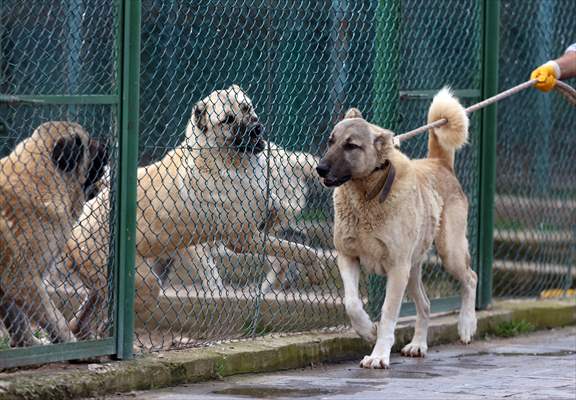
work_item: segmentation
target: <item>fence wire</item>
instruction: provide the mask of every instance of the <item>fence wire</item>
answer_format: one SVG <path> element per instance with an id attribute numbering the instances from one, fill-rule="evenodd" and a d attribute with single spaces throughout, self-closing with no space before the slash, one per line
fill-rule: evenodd
<path id="1" fill-rule="evenodd" d="M 475 0 L 383 1 L 369 0 L 212 0 L 184 1 L 142 0 L 140 118 L 136 254 L 136 348 L 141 351 L 175 349 L 261 335 L 347 326 L 332 237 L 332 194 L 318 182 L 314 169 L 332 128 L 349 106 L 358 107 L 368 119 L 400 133 L 423 124 L 433 94 L 442 86 L 451 85 L 466 106 L 481 100 L 482 2 Z M 0 348 L 70 340 L 69 331 L 79 340 L 111 338 L 114 305 L 116 221 L 119 78 L 119 2 L 113 0 L 33 2 L 6 0 L 0 3 L 0 189 L 0 240 L 10 244 L 10 258 L 2 245 L 0 307 L 4 328 L 0 330 Z M 575 261 L 575 114 L 559 97 L 527 91 L 500 104 L 495 235 L 494 292 L 496 296 L 535 296 L 547 289 L 574 287 Z M 537 1 L 501 0 L 500 88 L 510 87 L 527 78 L 532 68 L 560 53 L 570 43 L 576 6 L 571 0 Z M 455 170 L 470 201 L 469 236 L 472 260 L 478 260 L 478 214 L 480 118 L 473 114 L 469 146 L 458 153 Z M 425 263 L 424 280 L 430 299 L 453 301 L 460 291 L 432 251 Z M 79 166 L 72 172 L 98 182 L 99 191 L 88 196 L 83 191 L 54 227 L 38 216 L 64 204 L 73 184 L 69 163 Z M 47 140 L 48 158 L 42 167 L 4 167 L 20 157 L 17 144 Z M 381 278 L 364 277 L 361 292 L 375 318 L 384 296 Z M 60 137 L 81 138 L 75 152 L 49 160 Z M 402 150 L 412 158 L 426 156 L 426 137 L 418 137 L 403 144 Z M 109 150 L 108 167 L 91 170 L 95 157 L 89 148 Z M 61 332 L 39 314 L 47 307 L 63 314 Z M 18 295 L 32 291 L 49 296 L 43 305 Z M 14 229 L 7 214 L 14 208 L 27 228 Z M 35 201 L 5 200 L 24 193 Z"/>
<path id="2" fill-rule="evenodd" d="M 142 37 L 140 166 L 139 211 L 139 253 L 144 259 L 137 282 L 138 346 L 151 349 L 187 347 L 223 339 L 250 337 L 264 333 L 298 331 L 348 324 L 342 305 L 342 290 L 333 251 L 331 193 L 320 185 L 313 170 L 332 128 L 349 106 L 360 107 L 369 119 L 395 129 L 414 126 L 424 121 L 433 90 L 447 84 L 479 96 L 480 68 L 480 7 L 477 1 L 402 2 L 383 11 L 375 1 L 225 1 L 171 2 L 143 1 Z M 244 95 L 250 99 L 263 130 L 264 149 L 256 155 L 240 149 L 234 139 L 220 137 L 223 123 L 241 134 L 249 111 L 243 109 Z M 456 297 L 459 286 L 444 273 L 433 253 L 427 263 L 425 280 L 431 299 Z M 459 157 L 459 175 L 471 199 L 476 198 L 478 165 L 473 145 Z M 383 296 L 378 278 L 363 282 L 363 292 L 376 314 Z M 478 29 L 449 30 L 445 23 L 447 12 Z M 295 251 L 265 250 L 276 238 L 300 245 Z M 425 142 L 414 142 L 405 149 L 412 156 L 425 156 Z M 446 65 L 459 64 L 458 57 L 466 64 L 453 76 L 439 74 Z M 475 242 L 476 211 L 471 212 L 471 243 Z M 182 192 L 172 188 L 177 184 L 187 189 L 186 197 L 196 200 L 188 206 Z M 398 89 L 408 92 L 396 108 Z M 160 278 L 161 288 L 150 278 L 153 270 Z M 158 293 L 157 303 L 146 298 L 150 293 Z M 206 99 L 196 116 L 198 101 Z M 428 90 L 424 99 L 415 92 Z M 446 43 L 440 50 L 436 43 Z"/>
<path id="3" fill-rule="evenodd" d="M 96 338 L 78 335 L 76 329 L 80 306 L 87 292 L 78 275 L 78 271 L 65 255 L 68 249 L 82 246 L 82 242 L 68 242 L 73 230 L 87 223 L 91 214 L 85 203 L 96 195 L 102 184 L 100 180 L 108 169 L 116 170 L 117 114 L 113 99 L 105 98 L 118 92 L 117 79 L 117 8 L 114 0 L 92 3 L 76 0 L 57 2 L 35 2 L 8 0 L 0 3 L 0 157 L 0 349 Z M 112 309 L 112 292 L 107 290 L 107 296 L 102 302 L 105 312 L 93 322 L 100 326 L 109 326 L 108 312 Z M 112 276 L 105 273 L 106 286 L 112 285 Z M 110 337 L 109 329 L 103 329 L 100 338 Z M 103 245 L 107 247 L 112 243 L 107 238 Z"/>
<path id="4" fill-rule="evenodd" d="M 576 287 L 576 176 L 573 171 L 576 160 L 576 114 L 573 107 L 557 94 L 544 94 L 534 90 L 527 90 L 498 104 L 497 178 L 496 183 L 493 281 L 494 295 L 499 297 L 534 296 L 561 296 L 566 289 Z M 501 0 L 500 83 L 501 89 L 516 85 L 519 77 L 528 77 L 532 69 L 548 60 L 558 58 L 576 39 L 574 32 L 574 21 L 576 17 L 576 3 L 569 0 L 541 1 Z M 574 87 L 575 80 L 567 81 Z"/>

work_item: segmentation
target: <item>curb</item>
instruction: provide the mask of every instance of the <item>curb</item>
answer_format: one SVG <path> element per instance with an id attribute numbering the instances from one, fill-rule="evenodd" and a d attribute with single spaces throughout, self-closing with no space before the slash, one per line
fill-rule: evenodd
<path id="1" fill-rule="evenodd" d="M 313 333 L 284 337 L 265 337 L 251 341 L 221 344 L 213 347 L 147 355 L 134 360 L 84 365 L 73 370 L 39 371 L 30 370 L 13 373 L 0 373 L 0 400 L 29 400 L 74 399 L 140 390 L 147 390 L 220 378 L 238 374 L 268 372 L 305 367 L 315 363 L 330 362 L 359 359 L 369 351 L 372 347 L 350 331 L 339 333 Z M 478 312 L 478 338 L 494 333 L 497 326 L 502 322 L 525 320 L 538 329 L 544 329 L 576 324 L 576 301 L 499 301 L 490 310 Z M 429 346 L 458 341 L 457 317 L 453 314 L 434 317 L 431 321 L 429 331 Z M 413 318 L 400 320 L 396 333 L 395 352 L 410 340 L 413 330 Z"/>

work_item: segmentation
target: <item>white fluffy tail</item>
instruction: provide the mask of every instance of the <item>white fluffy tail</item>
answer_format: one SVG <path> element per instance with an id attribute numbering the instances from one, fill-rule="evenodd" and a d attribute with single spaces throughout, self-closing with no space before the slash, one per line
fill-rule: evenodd
<path id="1" fill-rule="evenodd" d="M 430 129 L 428 148 L 429 150 L 428 157 L 442 160 L 449 168 L 453 170 L 454 162 L 454 152 L 466 143 L 468 139 L 469 120 L 464 108 L 448 87 L 444 87 L 435 96 L 430 107 L 428 115 L 428 123 L 444 118 L 449 122 L 438 128 Z"/>

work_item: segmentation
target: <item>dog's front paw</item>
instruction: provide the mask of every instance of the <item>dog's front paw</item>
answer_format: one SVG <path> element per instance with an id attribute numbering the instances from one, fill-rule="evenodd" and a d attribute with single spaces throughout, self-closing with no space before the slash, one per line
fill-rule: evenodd
<path id="1" fill-rule="evenodd" d="M 365 340 L 369 342 L 370 343 L 375 343 L 377 339 L 377 323 L 372 323 L 372 324 L 368 326 L 361 330 L 358 330 L 359 335 Z"/>
<path id="2" fill-rule="evenodd" d="M 426 343 L 416 342 L 413 341 L 405 346 L 401 351 L 402 356 L 413 357 L 425 357 L 428 348 Z"/>
<path id="3" fill-rule="evenodd" d="M 460 316 L 458 329 L 461 342 L 465 344 L 469 344 L 471 342 L 472 338 L 476 332 L 477 326 L 477 321 L 476 317 L 473 313 L 472 315 L 462 315 Z"/>
<path id="4" fill-rule="evenodd" d="M 389 369 L 389 360 L 384 357 L 370 356 L 365 356 L 361 362 L 360 363 L 360 367 L 370 369 Z"/>

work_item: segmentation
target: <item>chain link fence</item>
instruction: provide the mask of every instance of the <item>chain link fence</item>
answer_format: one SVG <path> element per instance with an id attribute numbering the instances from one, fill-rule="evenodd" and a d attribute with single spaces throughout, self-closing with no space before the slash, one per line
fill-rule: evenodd
<path id="1" fill-rule="evenodd" d="M 494 295 L 499 297 L 536 296 L 562 296 L 566 290 L 576 286 L 576 176 L 573 169 L 576 164 L 576 111 L 558 94 L 543 94 L 535 90 L 526 90 L 499 104 L 498 115 L 497 178 L 496 183 L 494 249 Z M 570 0 L 536 1 L 502 0 L 501 5 L 501 29 L 499 86 L 504 89 L 515 85 L 520 77 L 528 77 L 532 69 L 548 60 L 559 57 L 569 45 L 575 42 L 574 21 L 576 17 L 576 3 Z M 575 80 L 567 81 L 574 87 Z"/>
<path id="2" fill-rule="evenodd" d="M 118 74 L 118 10 L 114 1 L 88 2 L 78 0 L 42 2 L 7 0 L 0 2 L 0 242 L 0 366 L 10 362 L 6 348 L 73 341 L 79 307 L 87 292 L 78 278 L 74 267 L 64 267 L 68 260 L 64 256 L 72 229 L 87 222 L 85 203 L 97 194 L 107 165 L 116 170 L 117 110 Z M 110 294 L 102 301 L 107 313 L 97 324 L 105 325 L 113 303 Z M 100 337 L 108 340 L 112 334 L 105 328 Z M 112 221 L 104 221 L 108 229 Z M 111 242 L 107 240 L 103 245 L 108 247 Z M 26 363 L 33 359 L 28 355 Z"/>
<path id="3" fill-rule="evenodd" d="M 481 99 L 483 2 L 475 0 L 384 1 L 368 0 L 207 0 L 189 1 L 142 0 L 141 34 L 139 168 L 137 173 L 135 339 L 136 351 L 176 349 L 265 334 L 345 327 L 348 323 L 342 303 L 343 292 L 332 245 L 332 194 L 318 182 L 314 169 L 331 130 L 349 106 L 358 107 L 368 119 L 399 133 L 423 124 L 432 97 L 441 86 L 450 85 L 466 106 Z M 0 349 L 10 347 L 26 330 L 46 342 L 67 341 L 54 335 L 52 325 L 37 319 L 38 303 L 17 301 L 6 293 L 30 291 L 29 277 L 63 315 L 64 325 L 82 344 L 113 339 L 114 315 L 124 305 L 115 303 L 118 273 L 118 172 L 121 36 L 121 2 L 74 0 L 29 3 L 21 0 L 5 0 L 0 3 L 0 146 L 3 162 L 13 156 L 17 144 L 30 139 L 34 129 L 49 121 L 76 122 L 78 126 L 50 124 L 62 136 L 86 131 L 109 155 L 108 168 L 94 170 L 99 192 L 75 201 L 57 240 L 35 265 L 19 269 L 30 242 L 43 247 L 45 232 L 56 232 L 23 206 L 19 211 L 35 224 L 29 236 L 18 236 L 11 249 L 21 247 L 21 252 L 8 261 L 2 252 L 0 305 L 5 330 L 0 330 Z M 574 208 L 574 113 L 558 97 L 527 91 L 500 104 L 495 243 L 494 288 L 496 296 L 535 296 L 545 290 L 574 286 L 575 235 Z M 502 0 L 500 88 L 507 88 L 528 77 L 532 67 L 560 53 L 574 38 L 568 37 L 576 8 L 569 0 L 538 1 Z M 480 156 L 480 116 L 472 115 L 470 142 L 457 156 L 456 171 L 470 202 L 469 239 L 474 267 L 478 271 Z M 458 284 L 445 273 L 432 250 L 424 269 L 424 281 L 433 305 L 445 310 L 457 307 Z M 1 195 L 12 195 L 20 184 L 28 195 L 40 197 L 26 168 L 12 180 L 6 169 L 0 170 Z M 373 317 L 377 317 L 383 298 L 382 278 L 364 277 L 361 290 Z M 426 155 L 425 136 L 404 143 L 402 150 L 412 158 Z M 61 196 L 68 183 L 49 184 L 50 196 Z M 2 225 L 2 241 L 14 240 L 13 231 Z M 92 171 L 88 152 L 79 171 Z M 59 179 L 64 172 L 50 169 L 51 178 Z M 80 133 L 82 145 L 90 147 L 87 134 Z M 402 312 L 413 312 L 407 298 Z M 532 43 L 537 37 L 550 48 Z M 81 162 L 73 153 L 66 159 Z"/>

